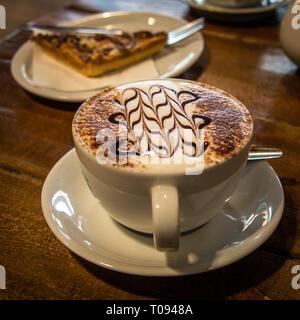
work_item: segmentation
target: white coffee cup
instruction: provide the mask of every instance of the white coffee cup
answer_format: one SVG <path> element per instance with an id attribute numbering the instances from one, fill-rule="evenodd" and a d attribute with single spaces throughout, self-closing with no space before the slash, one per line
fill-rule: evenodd
<path id="1" fill-rule="evenodd" d="M 96 156 L 83 144 L 75 124 L 77 119 L 85 105 L 86 101 L 75 114 L 73 122 L 73 138 L 77 154 L 81 164 L 82 172 L 94 196 L 100 201 L 101 205 L 114 220 L 133 230 L 154 235 L 154 242 L 157 249 L 163 251 L 171 251 L 178 250 L 179 245 L 180 233 L 194 229 L 207 222 L 219 212 L 233 193 L 243 173 L 247 161 L 252 135 L 252 119 L 250 134 L 244 146 L 233 156 L 218 164 L 206 168 L 199 174 L 186 175 L 187 165 L 174 166 L 166 164 L 155 166 L 151 170 L 113 165 L 109 163 L 100 163 Z M 185 80 L 165 79 L 167 80 L 152 80 L 161 83 L 191 83 L 197 85 L 197 83 Z"/>
<path id="2" fill-rule="evenodd" d="M 300 68 L 300 40 L 299 42 L 300 36 L 300 0 L 295 0 L 289 7 L 286 11 L 284 16 L 281 22 L 279 35 L 281 44 L 285 52 L 292 61 Z"/>

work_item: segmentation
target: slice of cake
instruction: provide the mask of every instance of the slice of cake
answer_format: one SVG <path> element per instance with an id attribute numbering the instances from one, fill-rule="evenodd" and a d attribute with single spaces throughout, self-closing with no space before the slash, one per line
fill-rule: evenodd
<path id="1" fill-rule="evenodd" d="M 133 34 L 134 40 L 127 36 L 87 35 L 61 34 L 32 34 L 30 38 L 46 52 L 55 58 L 68 65 L 86 76 L 99 76 L 109 71 L 122 68 L 146 58 L 160 51 L 166 45 L 167 37 L 167 33 L 163 32 L 156 33 L 152 33 L 148 31 L 140 31 Z"/>

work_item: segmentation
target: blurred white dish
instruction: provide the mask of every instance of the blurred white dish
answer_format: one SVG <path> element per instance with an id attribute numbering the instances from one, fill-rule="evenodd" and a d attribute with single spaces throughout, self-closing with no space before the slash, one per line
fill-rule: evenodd
<path id="1" fill-rule="evenodd" d="M 192 9 L 198 13 L 198 15 L 203 16 L 216 20 L 230 22 L 247 22 L 261 19 L 271 14 L 276 9 L 281 7 L 289 2 L 291 0 L 261 0 L 261 4 L 256 6 L 246 7 L 221 6 L 214 3 L 217 0 L 212 0 L 213 2 L 209 0 L 181 0 L 189 5 Z"/>

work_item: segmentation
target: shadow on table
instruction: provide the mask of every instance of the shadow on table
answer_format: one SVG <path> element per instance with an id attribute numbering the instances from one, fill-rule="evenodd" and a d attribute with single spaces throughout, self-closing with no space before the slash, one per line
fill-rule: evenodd
<path id="1" fill-rule="evenodd" d="M 300 97 L 300 93 L 298 87 L 297 89 L 297 85 L 300 79 L 300 66 L 298 67 L 295 63 L 291 61 L 290 63 L 290 67 L 289 71 L 282 75 L 281 80 L 282 85 L 285 88 L 287 96 L 288 97 L 292 99 L 296 98 L 298 101 Z"/>
<path id="2" fill-rule="evenodd" d="M 27 95 L 33 100 L 38 103 L 49 107 L 61 110 L 74 112 L 75 111 L 79 108 L 82 103 L 80 102 L 66 102 L 53 100 L 41 97 L 31 93 L 29 91 L 25 90 L 24 90 Z"/>
<path id="3" fill-rule="evenodd" d="M 272 236 L 265 242 L 263 246 L 265 249 L 288 257 L 290 249 L 293 247 L 295 241 L 297 226 L 297 221 L 296 217 L 300 212 L 300 210 L 297 206 L 293 200 L 292 194 L 289 191 L 289 187 L 294 188 L 294 194 L 298 183 L 296 178 L 281 177 L 280 180 L 283 187 L 285 200 L 285 206 L 282 218 L 277 228 Z"/>
<path id="4" fill-rule="evenodd" d="M 210 62 L 210 52 L 208 48 L 206 47 L 205 46 L 203 52 L 201 55 L 195 63 L 187 70 L 180 75 L 179 74 L 178 78 L 183 79 L 197 81 L 201 75 L 207 68 Z"/>
<path id="5" fill-rule="evenodd" d="M 255 286 L 279 270 L 288 258 L 288 253 L 294 242 L 296 229 L 295 207 L 289 193 L 285 190 L 286 201 L 289 205 L 285 207 L 282 219 L 279 225 L 273 234 L 263 246 L 239 261 L 220 269 L 200 274 L 176 277 L 150 277 L 125 274 L 102 268 L 85 260 L 73 253 L 72 254 L 84 268 L 103 281 L 123 290 L 139 295 L 151 298 L 164 299 L 190 299 L 194 300 L 211 299 L 223 299 Z M 249 299 L 251 296 L 245 294 L 244 299 Z M 289 237 L 284 236 L 287 232 L 288 229 Z M 243 299 L 241 294 L 238 299 Z M 263 293 L 262 296 L 257 298 L 263 298 Z"/>

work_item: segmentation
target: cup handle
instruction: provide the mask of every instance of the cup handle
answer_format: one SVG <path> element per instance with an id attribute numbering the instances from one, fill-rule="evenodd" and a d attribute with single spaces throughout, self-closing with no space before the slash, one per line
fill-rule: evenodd
<path id="1" fill-rule="evenodd" d="M 151 188 L 152 213 L 154 242 L 156 249 L 160 251 L 174 251 L 178 250 L 179 246 L 179 202 L 178 191 L 176 187 L 169 185 L 156 185 Z"/>

